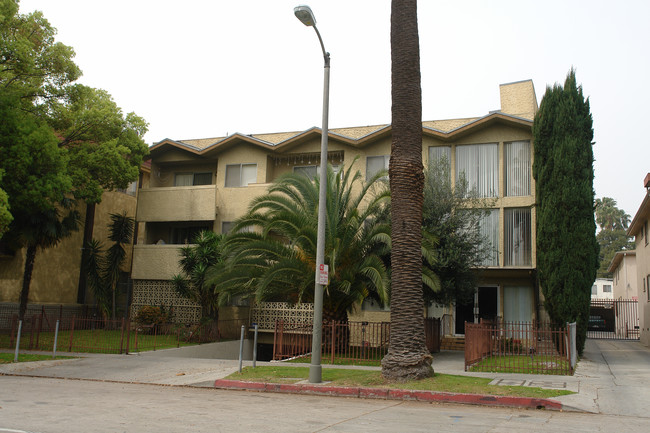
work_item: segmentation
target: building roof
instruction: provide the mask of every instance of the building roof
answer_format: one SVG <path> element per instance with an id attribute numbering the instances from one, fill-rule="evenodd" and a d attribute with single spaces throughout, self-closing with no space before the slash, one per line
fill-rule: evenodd
<path id="1" fill-rule="evenodd" d="M 650 192 L 647 192 L 645 197 L 642 203 L 634 217 L 628 229 L 627 234 L 629 236 L 636 236 L 641 230 L 643 228 L 644 222 L 650 218 Z"/>
<path id="2" fill-rule="evenodd" d="M 427 121 L 422 122 L 423 134 L 444 141 L 451 141 L 495 123 L 509 124 L 516 127 L 531 128 L 537 107 L 537 102 L 532 79 L 500 85 L 501 110 L 491 111 L 487 116 L 465 118 Z M 236 144 L 249 143 L 281 154 L 304 141 L 321 135 L 321 128 L 313 127 L 303 131 L 256 134 L 248 134 L 236 133 L 223 137 L 181 140 L 165 139 L 153 144 L 150 148 L 151 153 L 172 147 L 200 155 L 208 155 Z M 389 136 L 392 130 L 391 125 L 383 124 L 379 125 L 328 129 L 328 138 L 356 147 L 362 147 L 376 140 Z"/>
<path id="3" fill-rule="evenodd" d="M 633 256 L 637 255 L 635 250 L 631 250 L 629 251 L 620 251 L 616 253 L 615 254 L 610 263 L 608 267 L 607 272 L 613 273 L 623 260 L 626 256 Z"/>

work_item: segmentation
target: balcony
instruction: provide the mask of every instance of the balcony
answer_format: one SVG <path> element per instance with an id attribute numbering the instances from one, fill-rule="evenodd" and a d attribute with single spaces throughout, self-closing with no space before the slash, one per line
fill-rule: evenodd
<path id="1" fill-rule="evenodd" d="M 173 187 L 165 187 L 142 189 L 138 192 L 137 221 L 142 222 L 187 221 L 207 221 L 215 219 L 216 209 L 216 185 L 203 185 L 199 186 Z"/>
<path id="2" fill-rule="evenodd" d="M 180 249 L 181 245 L 134 245 L 132 272 L 132 279 L 143 280 L 170 280 L 173 275 L 180 273 L 179 258 L 180 260 Z"/>

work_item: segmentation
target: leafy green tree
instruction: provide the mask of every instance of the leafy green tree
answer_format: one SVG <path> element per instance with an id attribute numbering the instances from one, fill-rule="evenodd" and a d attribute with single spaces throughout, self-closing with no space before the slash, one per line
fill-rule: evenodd
<path id="1" fill-rule="evenodd" d="M 211 267 L 208 276 L 208 284 L 214 284 L 222 305 L 235 295 L 254 296 L 257 301 L 313 302 L 314 291 L 318 209 L 319 176 L 313 179 L 298 173 L 290 173 L 279 178 L 269 189 L 267 193 L 253 200 L 247 214 L 237 221 L 226 243 L 228 256 L 222 265 Z M 377 180 L 381 174 L 365 183 L 359 171 L 353 172 L 352 167 L 335 174 L 330 165 L 327 175 L 327 226 L 325 244 L 325 261 L 330 271 L 330 284 L 325 288 L 323 311 L 324 320 L 347 321 L 347 313 L 369 296 L 373 296 L 383 304 L 387 304 L 389 297 L 388 272 L 382 260 L 390 245 L 389 225 L 381 217 L 389 200 L 389 193 Z"/>
<path id="2" fill-rule="evenodd" d="M 389 168 L 391 196 L 391 237 L 392 241 L 391 260 L 392 271 L 391 306 L 391 327 L 389 351 L 382 361 L 382 375 L 388 379 L 401 381 L 432 376 L 431 356 L 425 345 L 423 310 L 424 306 L 422 280 L 422 215 L 424 178 L 422 160 L 421 87 L 418 26 L 417 21 L 417 0 L 393 0 L 391 8 L 392 124 L 392 137 L 391 158 Z"/>
<path id="3" fill-rule="evenodd" d="M 202 310 L 202 320 L 216 320 L 218 316 L 218 294 L 214 289 L 214 284 L 208 283 L 206 275 L 210 266 L 217 266 L 222 262 L 224 253 L 223 248 L 224 235 L 218 234 L 211 231 L 200 231 L 193 241 L 193 245 L 187 245 L 181 248 L 181 255 L 180 264 L 182 273 L 173 276 L 172 280 L 175 290 L 179 295 L 200 305 Z"/>
<path id="4" fill-rule="evenodd" d="M 611 278 L 612 274 L 608 272 L 608 268 L 615 254 L 620 251 L 634 249 L 634 243 L 632 239 L 627 236 L 627 231 L 630 221 L 630 215 L 623 210 L 618 208 L 614 199 L 609 197 L 605 197 L 595 200 L 595 208 L 596 222 L 599 226 L 600 230 L 596 236 L 600 249 L 599 258 L 600 266 L 597 273 L 598 278 Z"/>
<path id="5" fill-rule="evenodd" d="M 581 86 L 577 85 L 574 70 L 570 70 L 563 87 L 558 84 L 547 88 L 534 120 L 533 135 L 535 143 L 533 173 L 536 183 L 537 213 L 537 255 L 538 277 L 545 298 L 544 305 L 553 323 L 562 325 L 567 322 L 577 321 L 577 340 L 579 353 L 584 349 L 589 314 L 590 292 L 598 267 L 598 245 L 595 235 L 593 176 L 592 123 L 588 99 L 584 98 Z"/>
<path id="6" fill-rule="evenodd" d="M 477 280 L 477 269 L 484 266 L 484 261 L 493 255 L 493 247 L 481 232 L 480 223 L 486 214 L 486 210 L 494 205 L 496 199 L 480 198 L 476 192 L 469 189 L 469 185 L 464 176 L 457 180 L 453 189 L 450 174 L 450 163 L 445 158 L 430 163 L 425 174 L 423 217 L 423 230 L 437 240 L 433 260 L 425 262 L 434 274 L 438 277 L 440 282 L 438 290 L 424 290 L 425 299 L 445 305 L 458 302 L 465 302 L 473 298 Z"/>
<path id="7" fill-rule="evenodd" d="M 8 198 L 7 194 L 4 190 L 0 189 L 0 240 L 6 231 L 8 231 L 9 225 L 13 219 L 13 217 L 10 212 Z M 0 185 L 2 180 L 2 173 L 0 170 Z"/>
<path id="8" fill-rule="evenodd" d="M 59 151 L 56 138 L 51 129 L 41 120 L 20 108 L 21 103 L 14 95 L 0 94 L 0 143 L 0 168 L 12 174 L 3 176 L 0 186 L 8 195 L 13 220 L 9 226 L 9 230 L 3 237 L 3 242 L 10 248 L 16 250 L 22 247 L 26 248 L 19 312 L 22 321 L 27 304 L 31 279 L 37 251 L 55 246 L 78 227 L 79 214 L 72 207 L 73 203 L 67 195 L 72 185 L 70 177 L 66 172 L 67 157 Z"/>
<path id="9" fill-rule="evenodd" d="M 14 219 L 9 228 L 9 244 L 16 249 L 27 245 L 29 254 L 36 251 L 29 248 L 29 239 L 36 233 L 46 233 L 49 229 L 43 226 L 39 232 L 29 225 L 36 221 L 51 227 L 61 224 L 69 216 L 78 221 L 78 214 L 65 213 L 71 198 L 83 199 L 91 206 L 99 202 L 104 189 L 122 188 L 137 177 L 142 158 L 148 150 L 142 138 L 147 126 L 143 119 L 131 113 L 124 116 L 106 92 L 72 84 L 82 73 L 73 60 L 74 52 L 72 48 L 54 41 L 56 31 L 39 11 L 24 16 L 18 13 L 18 1 L 0 0 L 0 110 L 3 118 L 0 154 L 0 171 L 5 173 L 0 183 L 0 189 L 8 195 L 8 206 Z M 41 248 L 48 248 L 57 244 L 50 238 L 35 243 Z M 25 267 L 23 291 L 29 291 L 30 270 Z M 87 229 L 84 244 L 92 238 L 92 224 L 85 224 Z M 46 216 L 62 218 L 56 221 L 47 221 Z M 21 300 L 28 300 L 28 293 L 21 293 Z M 87 212 L 87 220 L 92 221 L 93 212 Z"/>
<path id="10" fill-rule="evenodd" d="M 597 273 L 597 277 L 602 278 L 612 278 L 613 274 L 608 271 L 609 265 L 617 252 L 622 251 L 630 251 L 635 249 L 634 241 L 627 235 L 627 231 L 624 229 L 615 229 L 613 230 L 601 230 L 596 236 L 600 249 L 599 257 L 600 265 Z"/>

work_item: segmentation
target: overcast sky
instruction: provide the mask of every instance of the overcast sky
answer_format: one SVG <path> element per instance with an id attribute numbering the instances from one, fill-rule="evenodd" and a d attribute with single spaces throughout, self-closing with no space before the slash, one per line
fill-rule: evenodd
<path id="1" fill-rule="evenodd" d="M 40 9 L 58 31 L 57 40 L 75 48 L 76 62 L 85 73 L 79 82 L 107 90 L 124 112 L 135 112 L 149 122 L 148 145 L 161 140 L 220 137 L 237 132 L 250 134 L 304 130 L 321 124 L 323 61 L 316 34 L 297 20 L 292 9 L 302 0 L 183 0 L 20 0 L 21 14 Z M 533 79 L 539 104 L 548 85 L 563 81 L 572 65 L 591 105 L 595 134 L 595 188 L 597 197 L 611 196 L 633 218 L 645 194 L 641 181 L 650 170 L 647 132 L 643 128 L 649 119 L 650 27 L 650 1 L 583 0 L 507 1 L 421 0 L 418 5 L 423 99 L 423 120 L 482 116 L 500 107 L 498 84 Z M 326 47 L 331 54 L 330 128 L 390 124 L 390 0 L 309 0 Z"/>

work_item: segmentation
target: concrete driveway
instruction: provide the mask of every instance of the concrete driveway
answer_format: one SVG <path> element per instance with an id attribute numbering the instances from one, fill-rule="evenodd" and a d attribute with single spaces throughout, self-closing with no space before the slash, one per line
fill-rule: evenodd
<path id="1" fill-rule="evenodd" d="M 643 346 L 637 341 L 594 340 L 588 338 L 582 360 L 579 363 L 575 376 L 580 380 L 581 392 L 594 396 L 594 403 L 599 413 L 628 416 L 636 416 L 650 418 L 650 412 L 647 405 L 650 400 L 650 348 Z"/>

